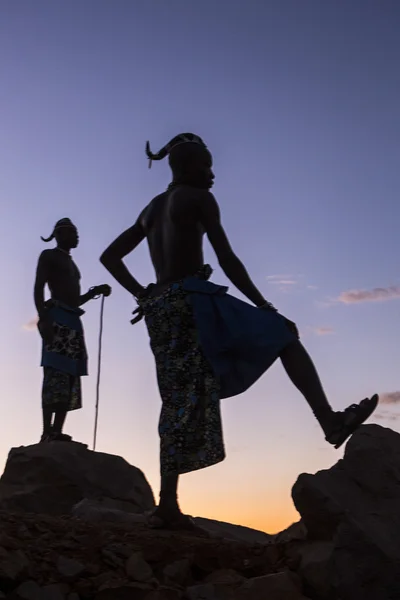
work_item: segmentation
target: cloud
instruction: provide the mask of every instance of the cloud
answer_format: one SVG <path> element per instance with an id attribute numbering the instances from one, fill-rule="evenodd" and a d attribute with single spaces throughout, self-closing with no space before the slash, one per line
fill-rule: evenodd
<path id="1" fill-rule="evenodd" d="M 278 290 L 283 293 L 287 293 L 292 290 L 296 286 L 298 285 L 300 276 L 296 276 L 285 274 L 277 275 L 273 275 L 267 276 L 267 282 L 276 286 L 277 286 Z"/>
<path id="2" fill-rule="evenodd" d="M 279 285 L 293 285 L 297 284 L 297 280 L 294 276 L 290 275 L 269 275 L 271 276 L 267 276 L 267 280 L 272 284 Z"/>
<path id="3" fill-rule="evenodd" d="M 350 290 L 341 293 L 337 300 L 342 303 L 348 304 L 366 302 L 375 302 L 395 299 L 400 297 L 400 286 L 390 286 L 385 288 L 375 288 L 371 290 Z"/>
<path id="4" fill-rule="evenodd" d="M 383 393 L 380 397 L 380 404 L 386 404 L 391 405 L 396 404 L 400 404 L 400 391 L 393 391 L 395 392 Z"/>
<path id="5" fill-rule="evenodd" d="M 400 418 L 400 415 L 391 413 L 383 412 L 379 413 L 376 413 L 372 416 L 377 420 L 396 421 Z"/>
<path id="6" fill-rule="evenodd" d="M 39 318 L 35 317 L 28 322 L 22 326 L 22 329 L 26 331 L 35 331 L 37 327 L 38 319 Z"/>
<path id="7" fill-rule="evenodd" d="M 315 333 L 318 335 L 329 335 L 335 333 L 333 328 L 329 327 L 318 327 L 314 329 L 314 333 Z"/>
<path id="8" fill-rule="evenodd" d="M 380 410 L 375 413 L 374 416 L 377 420 L 396 421 L 400 420 L 400 413 L 389 410 L 385 407 L 397 407 L 400 403 L 400 391 L 390 392 L 382 393 L 380 396 L 379 406 L 381 407 Z"/>

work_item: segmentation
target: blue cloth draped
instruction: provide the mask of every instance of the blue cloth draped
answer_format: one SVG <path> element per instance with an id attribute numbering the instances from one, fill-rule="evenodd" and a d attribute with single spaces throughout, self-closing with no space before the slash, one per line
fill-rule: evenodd
<path id="1" fill-rule="evenodd" d="M 82 322 L 80 317 L 85 313 L 81 308 L 72 308 L 60 302 L 49 301 L 48 317 L 53 323 L 55 333 L 53 342 L 50 345 L 42 344 L 42 352 L 41 367 L 50 367 L 77 377 L 87 375 L 87 354 L 84 339 L 84 332 Z"/>
<path id="2" fill-rule="evenodd" d="M 257 308 L 228 294 L 228 287 L 216 284 L 193 275 L 185 279 L 182 284 L 184 289 L 188 292 L 193 311 L 200 343 L 205 354 L 219 380 L 221 388 L 220 398 L 233 397 L 248 390 L 275 361 L 285 347 L 296 339 L 295 334 L 290 331 L 283 317 L 276 312 Z"/>

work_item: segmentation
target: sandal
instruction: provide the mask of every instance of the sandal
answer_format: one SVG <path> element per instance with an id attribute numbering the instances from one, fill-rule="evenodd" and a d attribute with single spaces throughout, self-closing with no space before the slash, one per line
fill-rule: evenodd
<path id="1" fill-rule="evenodd" d="M 371 397 L 363 400 L 358 404 L 353 404 L 347 408 L 342 412 L 337 413 L 340 419 L 341 424 L 333 429 L 326 437 L 326 441 L 331 444 L 337 449 L 341 447 L 346 440 L 370 417 L 378 406 L 379 396 L 376 394 Z"/>

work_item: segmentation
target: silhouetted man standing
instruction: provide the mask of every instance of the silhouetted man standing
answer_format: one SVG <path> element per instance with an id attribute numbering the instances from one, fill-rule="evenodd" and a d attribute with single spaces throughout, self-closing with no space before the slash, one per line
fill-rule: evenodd
<path id="1" fill-rule="evenodd" d="M 234 253 L 221 223 L 219 207 L 210 190 L 213 184 L 212 157 L 201 138 L 193 134 L 180 134 L 154 156 L 147 143 L 146 151 L 150 160 L 160 160 L 168 155 L 173 179 L 167 190 L 153 199 L 141 213 L 135 224 L 119 236 L 102 255 L 101 261 L 118 282 L 136 298 L 139 305 L 134 323 L 144 315 L 156 364 L 162 407 L 159 425 L 161 474 L 160 502 L 150 521 L 153 526 L 171 528 L 192 527 L 191 519 L 181 513 L 177 498 L 178 475 L 219 463 L 225 456 L 220 411 L 220 399 L 241 393 L 250 387 L 279 357 L 289 377 L 306 399 L 320 424 L 329 443 L 338 448 L 372 413 L 379 402 L 377 395 L 351 406 L 342 412 L 334 412 L 329 404 L 312 361 L 299 339 L 296 325 L 279 314 L 254 285 L 241 261 Z M 139 245 L 146 238 L 158 282 L 145 288 L 127 271 L 122 259 Z M 208 281 L 213 269 L 203 261 L 203 238 L 206 234 L 227 277 L 256 307 L 227 294 L 227 288 Z"/>
<path id="2" fill-rule="evenodd" d="M 110 286 L 104 285 L 93 287 L 85 294 L 81 296 L 80 283 L 81 275 L 71 256 L 71 250 L 77 247 L 79 240 L 77 228 L 67 217 L 57 222 L 51 236 L 43 241 L 48 242 L 55 239 L 57 243 L 56 247 L 42 252 L 38 261 L 34 291 L 34 299 L 39 318 L 38 326 L 43 342 L 41 365 L 44 369 L 44 375 L 42 392 L 43 426 L 42 442 L 57 440 L 62 441 L 70 441 L 71 437 L 62 433 L 63 426 L 68 412 L 82 407 L 81 376 L 87 375 L 87 356 L 82 323 L 80 317 L 85 313 L 79 307 L 99 295 L 108 296 L 111 292 Z M 46 283 L 51 293 L 51 299 L 45 302 L 44 290 Z"/>

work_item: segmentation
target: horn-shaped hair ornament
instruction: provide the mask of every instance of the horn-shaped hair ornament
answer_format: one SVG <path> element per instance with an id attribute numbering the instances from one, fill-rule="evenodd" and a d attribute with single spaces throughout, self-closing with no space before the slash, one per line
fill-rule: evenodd
<path id="1" fill-rule="evenodd" d="M 42 241 L 47 243 L 51 241 L 55 238 L 55 234 L 57 230 L 68 227 L 69 228 L 73 228 L 75 227 L 72 222 L 69 218 L 63 218 L 58 221 L 55 225 L 52 234 L 47 238 L 45 238 L 41 236 Z"/>
<path id="2" fill-rule="evenodd" d="M 176 136 L 157 153 L 155 154 L 151 152 L 149 140 L 146 143 L 146 154 L 149 160 L 149 168 L 151 168 L 153 160 L 161 160 L 167 156 L 171 151 L 174 148 L 179 145 L 186 143 L 193 143 L 201 145 L 206 149 L 206 146 L 202 139 L 196 134 L 188 133 L 184 133 Z"/>

